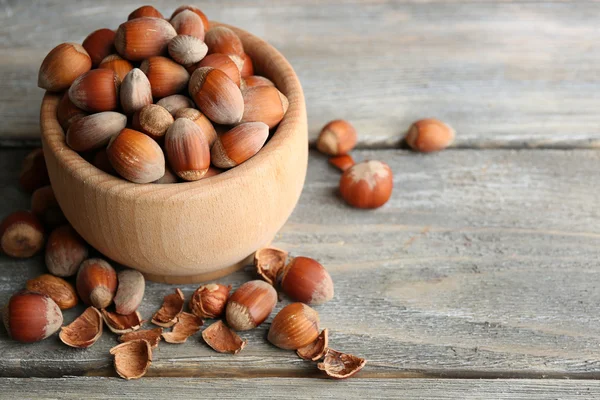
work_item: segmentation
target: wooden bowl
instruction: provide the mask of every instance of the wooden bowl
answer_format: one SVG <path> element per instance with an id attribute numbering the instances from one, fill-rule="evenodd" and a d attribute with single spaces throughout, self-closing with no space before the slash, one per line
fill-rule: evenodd
<path id="1" fill-rule="evenodd" d="M 56 118 L 56 109 L 61 96 L 47 92 L 41 105 L 41 124 L 43 148 L 50 178 L 57 199 L 67 219 L 87 242 L 107 257 L 119 263 L 141 271 L 151 280 L 172 283 L 184 283 L 204 281 L 224 276 L 245 265 L 250 257 L 257 249 L 270 243 L 292 212 L 298 200 L 305 180 L 308 152 L 307 121 L 304 97 L 300 82 L 288 61 L 274 48 L 264 41 L 244 31 L 231 27 L 238 33 L 259 74 L 271 79 L 289 100 L 289 110 L 274 134 L 262 150 L 248 161 L 219 175 L 195 182 L 171 184 L 134 184 L 99 170 L 66 145 L 65 135 Z"/>

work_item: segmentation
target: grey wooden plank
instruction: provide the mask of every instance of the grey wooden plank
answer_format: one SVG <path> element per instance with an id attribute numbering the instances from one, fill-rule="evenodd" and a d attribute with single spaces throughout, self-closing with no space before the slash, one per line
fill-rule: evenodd
<path id="1" fill-rule="evenodd" d="M 600 33 L 594 16 L 600 12 L 600 2 L 520 1 L 346 1 L 334 0 L 311 2 L 297 0 L 221 1 L 201 1 L 202 6 L 211 18 L 231 23 L 263 37 L 282 51 L 296 68 L 305 88 L 308 109 L 310 137 L 314 139 L 324 123 L 333 118 L 345 118 L 354 122 L 360 133 L 360 147 L 385 148 L 397 146 L 411 121 L 428 116 L 435 116 L 450 122 L 458 132 L 456 147 L 597 147 L 600 142 L 599 122 L 600 90 L 596 70 L 599 54 L 596 48 Z M 44 55 L 56 44 L 65 41 L 80 41 L 93 29 L 104 27 L 115 28 L 128 12 L 144 2 L 111 0 L 101 2 L 86 0 L 17 1 L 5 0 L 0 5 L 0 66 L 3 78 L 0 84 L 0 144 L 15 145 L 36 139 L 38 134 L 38 111 L 42 92 L 35 87 L 37 70 Z M 162 0 L 154 2 L 167 15 L 173 7 L 171 1 Z"/>
<path id="2" fill-rule="evenodd" d="M 356 152 L 355 159 L 380 159 L 389 163 L 395 172 L 395 189 L 390 203 L 376 211 L 363 211 L 347 208 L 335 194 L 339 175 L 320 155 L 312 152 L 305 189 L 296 210 L 275 241 L 277 245 L 295 254 L 315 257 L 329 269 L 337 288 L 333 301 L 318 308 L 323 326 L 331 328 L 331 346 L 366 357 L 369 363 L 358 376 L 363 378 L 408 377 L 600 377 L 600 326 L 597 316 L 600 311 L 600 292 L 597 288 L 599 231 L 597 201 L 600 184 L 600 153 L 592 150 L 559 151 L 553 150 L 487 150 L 477 151 L 451 150 L 427 157 L 400 150 Z M 151 375 L 218 377 L 320 376 L 314 365 L 298 359 L 293 353 L 276 349 L 265 341 L 268 323 L 253 331 L 241 334 L 250 344 L 237 356 L 216 354 L 202 343 L 198 334 L 183 345 L 162 344 L 157 350 Z M 11 342 L 0 328 L 0 376 L 113 375 L 108 349 L 117 341 L 108 331 L 92 348 L 84 351 L 64 347 L 56 337 L 29 346 Z M 28 198 L 15 187 L 19 161 L 24 151 L 0 151 L 1 218 L 12 209 L 28 206 Z M 23 261 L 0 258 L 0 304 L 6 302 L 12 292 L 45 269 L 40 258 Z M 148 319 L 173 286 L 148 283 L 141 313 Z M 254 277 L 250 267 L 221 280 L 236 286 Z M 81 311 L 82 307 L 64 313 L 67 323 Z M 182 289 L 188 298 L 196 285 L 183 285 Z"/>
<path id="3" fill-rule="evenodd" d="M 368 398 L 413 400 L 420 399 L 443 400 L 455 399 L 474 400 L 516 400 L 520 399 L 535 400 L 559 399 L 564 400 L 584 399 L 589 400 L 600 398 L 600 382 L 593 381 L 545 380 L 480 380 L 398 379 L 353 379 L 343 382 L 332 382 L 327 380 L 278 378 L 264 379 L 233 379 L 149 378 L 128 382 L 114 378 L 91 378 L 29 379 L 2 378 L 0 382 L 0 393 L 10 393 L 10 398 L 119 399 L 123 398 L 136 399 L 175 397 L 180 398 L 198 398 L 199 392 L 203 398 L 238 399 L 243 391 L 243 398 L 279 399 L 363 399 Z"/>

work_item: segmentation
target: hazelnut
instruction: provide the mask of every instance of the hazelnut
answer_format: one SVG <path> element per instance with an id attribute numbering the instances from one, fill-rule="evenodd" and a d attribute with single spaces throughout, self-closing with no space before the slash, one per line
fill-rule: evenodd
<path id="1" fill-rule="evenodd" d="M 244 56 L 244 50 L 242 42 L 235 32 L 229 28 L 222 26 L 217 26 L 207 31 L 204 40 L 207 45 L 209 50 L 209 54 L 216 53 L 220 53 L 228 55 Z"/>
<path id="2" fill-rule="evenodd" d="M 199 126 L 189 119 L 181 118 L 175 121 L 169 128 L 165 137 L 165 149 L 169 163 L 174 173 L 184 180 L 189 181 L 193 181 L 201 179 L 207 171 L 210 165 L 210 149 L 204 134 Z"/>
<path id="3" fill-rule="evenodd" d="M 145 17 L 163 18 L 164 20 L 164 16 L 154 7 L 149 5 L 145 5 L 138 8 L 128 15 L 128 20 Z"/>
<path id="4" fill-rule="evenodd" d="M 115 110 L 118 106 L 120 80 L 113 70 L 106 69 L 96 69 L 87 72 L 76 79 L 71 86 L 68 91 L 70 99 L 75 106 L 85 111 L 94 113 L 98 112 Z"/>
<path id="5" fill-rule="evenodd" d="M 366 161 L 354 165 L 343 173 L 340 182 L 340 194 L 349 205 L 359 208 L 377 208 L 385 204 L 391 196 L 393 185 L 393 176 L 390 167 L 386 164 L 379 161 Z"/>
<path id="6" fill-rule="evenodd" d="M 442 150 L 449 146 L 454 141 L 455 135 L 455 131 L 449 126 L 441 121 L 434 119 L 423 119 L 412 124 L 405 138 L 407 143 L 413 150 L 421 152 L 433 152 Z"/>
<path id="7" fill-rule="evenodd" d="M 257 272 L 265 281 L 274 286 L 276 283 L 277 277 L 284 267 L 285 267 L 288 255 L 288 252 L 275 248 L 263 248 L 256 251 L 254 258 L 254 264 L 257 270 Z"/>
<path id="8" fill-rule="evenodd" d="M 152 349 L 158 347 L 163 332 L 163 328 L 158 328 L 143 330 L 139 330 L 123 334 L 118 338 L 121 343 L 142 339 L 147 341 L 150 345 Z"/>
<path id="9" fill-rule="evenodd" d="M 158 56 L 166 52 L 169 41 L 178 34 L 170 23 L 163 18 L 143 17 L 130 20 L 120 25 L 116 32 L 115 41 L 115 46 L 119 54 L 126 59 L 132 61 L 141 61 L 154 56 Z"/>
<path id="10" fill-rule="evenodd" d="M 247 88 L 242 92 L 244 101 L 244 111 L 241 122 L 262 122 L 266 124 L 271 128 L 275 127 L 283 118 L 288 110 L 289 104 L 287 97 L 281 93 L 278 89 L 272 86 L 259 86 L 257 87 Z"/>
<path id="11" fill-rule="evenodd" d="M 148 183 L 156 180 L 162 177 L 165 172 L 165 161 L 163 152 L 159 145 L 150 137 L 140 132 L 125 128 L 109 144 L 107 150 L 108 158 L 113 168 L 124 178 L 132 182 L 139 183 Z"/>
<path id="12" fill-rule="evenodd" d="M 212 121 L 219 124 L 235 124 L 241 121 L 244 110 L 244 100 L 241 92 L 239 88 L 223 71 L 210 67 L 202 67 L 194 71 L 189 82 L 189 93 L 201 111 Z"/>
<path id="13" fill-rule="evenodd" d="M 290 261 L 280 273 L 278 277 L 280 286 L 284 293 L 293 299 L 309 305 L 320 305 L 332 299 L 334 294 L 334 288 L 332 280 L 329 274 L 323 266 L 315 260 L 307 257 L 295 257 Z"/>
<path id="14" fill-rule="evenodd" d="M 99 311 L 93 307 L 88 307 L 83 313 L 70 324 L 62 328 L 59 337 L 62 342 L 71 347 L 80 348 L 87 348 L 94 344 L 100 337 L 102 333 L 102 318 Z"/>
<path id="15" fill-rule="evenodd" d="M 269 131 L 268 126 L 261 122 L 247 122 L 239 125 L 218 137 L 211 150 L 211 160 L 213 165 L 219 168 L 229 168 L 234 167 L 246 161 L 256 154 L 262 148 L 268 137 Z"/>
<path id="16" fill-rule="evenodd" d="M 177 321 L 170 332 L 166 332 L 162 334 L 163 339 L 168 343 L 177 344 L 185 343 L 189 337 L 198 332 L 203 324 L 202 319 L 196 315 L 185 312 L 181 312 Z"/>
<path id="17" fill-rule="evenodd" d="M 67 131 L 66 142 L 73 150 L 80 152 L 96 149 L 107 145 L 111 137 L 116 135 L 127 126 L 127 116 L 113 111 L 106 111 L 82 117 L 73 122 Z"/>
<path id="18" fill-rule="evenodd" d="M 20 342 L 29 343 L 42 340 L 53 334 L 61 327 L 63 320 L 63 316 L 61 311 L 57 304 L 48 296 L 44 294 L 27 291 L 22 291 L 13 295 L 10 299 L 3 312 L 3 319 L 6 330 L 11 338 Z"/>
<path id="19" fill-rule="evenodd" d="M 205 30 L 203 22 L 199 15 L 189 10 L 183 10 L 176 14 L 170 21 L 176 31 L 178 35 L 182 35 L 194 37 L 202 41 L 204 40 L 205 34 Z"/>
<path id="20" fill-rule="evenodd" d="M 343 172 L 352 167 L 355 163 L 353 159 L 350 155 L 346 154 L 344 155 L 337 156 L 331 157 L 329 159 L 329 163 L 337 168 L 341 171 Z"/>
<path id="21" fill-rule="evenodd" d="M 328 123 L 321 131 L 316 143 L 317 149 L 321 152 L 328 155 L 334 156 L 346 154 L 353 149 L 357 141 L 357 134 L 355 129 L 348 121 L 342 120 L 335 120 Z"/>
<path id="22" fill-rule="evenodd" d="M 292 303 L 283 308 L 275 317 L 272 322 L 268 335 L 268 340 L 274 345 L 282 349 L 295 350 L 311 344 L 319 335 L 319 317 L 317 312 L 310 307 L 302 303 Z"/>
<path id="23" fill-rule="evenodd" d="M 105 57 L 106 57 L 113 53 L 114 53 L 114 47 L 115 31 L 105 28 L 90 33 L 83 42 L 82 45 L 89 55 L 92 62 L 92 67 L 97 68 Z"/>
<path id="24" fill-rule="evenodd" d="M 45 241 L 44 228 L 36 216 L 28 211 L 16 211 L 6 217 L 0 224 L 0 250 L 10 257 L 21 258 L 29 258 L 36 254 L 43 248 Z"/>
<path id="25" fill-rule="evenodd" d="M 76 306 L 78 302 L 78 298 L 74 288 L 70 283 L 61 278 L 48 274 L 44 274 L 35 278 L 28 280 L 26 284 L 26 289 L 30 291 L 44 294 L 50 297 L 59 307 L 62 310 L 68 309 Z"/>
<path id="26" fill-rule="evenodd" d="M 217 134 L 214 127 L 208 118 L 198 110 L 194 108 L 183 108 L 178 110 L 175 116 L 176 119 L 185 118 L 193 121 L 201 130 L 204 135 L 207 142 L 211 148 L 217 138 Z"/>
<path id="27" fill-rule="evenodd" d="M 164 142 L 164 137 L 168 129 L 173 124 L 174 119 L 170 113 L 162 106 L 155 104 L 148 104 L 140 109 L 134 114 L 132 124 L 133 128 L 146 134 L 156 141 L 160 143 Z"/>
<path id="28" fill-rule="evenodd" d="M 257 280 L 247 282 L 241 286 L 232 294 L 227 303 L 226 310 L 226 318 L 227 322 L 232 329 L 240 331 L 254 329 L 266 320 L 271 313 L 275 306 L 277 301 L 277 294 L 274 288 L 266 282 Z"/>
<path id="29" fill-rule="evenodd" d="M 69 277 L 75 275 L 80 265 L 88 256 L 88 246 L 75 230 L 68 224 L 59 227 L 52 231 L 48 238 L 47 245 L 45 251 L 45 262 L 49 272 L 57 276 L 64 277 Z"/>
<path id="30" fill-rule="evenodd" d="M 173 13 L 171 17 L 171 19 L 172 19 L 185 10 L 189 10 L 193 12 L 199 16 L 201 18 L 205 31 L 209 29 L 210 25 L 209 21 L 206 15 L 198 8 L 194 6 L 190 5 L 185 5 L 178 7 Z"/>
<path id="31" fill-rule="evenodd" d="M 79 296 L 85 304 L 101 309 L 108 307 L 112 302 L 117 286 L 117 276 L 115 271 L 109 263 L 101 259 L 87 259 L 82 263 L 79 269 L 76 280 L 76 286 Z"/>
<path id="32" fill-rule="evenodd" d="M 59 123 L 66 133 L 68 129 L 73 122 L 82 117 L 87 115 L 87 113 L 77 107 L 71 102 L 69 97 L 68 92 L 65 92 L 62 97 L 57 108 L 57 119 Z"/>
<path id="33" fill-rule="evenodd" d="M 57 226 L 65 223 L 66 219 L 55 197 L 52 187 L 49 185 L 40 188 L 33 192 L 31 199 L 31 211 L 45 224 L 49 226 Z"/>
<path id="34" fill-rule="evenodd" d="M 252 87 L 261 86 L 275 86 L 275 84 L 267 78 L 260 76 L 252 75 L 254 76 L 249 76 L 242 79 L 242 89 L 247 89 Z"/>
<path id="35" fill-rule="evenodd" d="M 189 306 L 192 312 L 200 318 L 211 319 L 219 318 L 223 314 L 231 289 L 231 285 L 227 286 L 219 284 L 208 284 L 199 287 L 193 294 L 190 300 Z"/>
<path id="36" fill-rule="evenodd" d="M 154 56 L 148 58 L 141 63 L 140 68 L 146 75 L 151 85 L 152 94 L 154 98 L 160 98 L 179 93 L 187 86 L 190 76 L 186 69 L 177 63 L 166 57 L 158 56 Z"/>
<path id="37" fill-rule="evenodd" d="M 139 68 L 134 68 L 126 75 L 122 82 L 120 89 L 120 95 L 121 105 L 124 113 L 129 115 L 133 114 L 145 106 L 153 103 L 153 99 L 150 82 L 145 74 Z"/>
<path id="38" fill-rule="evenodd" d="M 152 351 L 150 343 L 142 338 L 137 340 L 127 341 L 110 349 L 110 354 L 114 356 L 114 363 L 117 374 L 126 380 L 135 379 L 139 379 L 145 375 L 152 362 Z"/>
<path id="39" fill-rule="evenodd" d="M 241 81 L 241 75 L 240 70 L 241 64 L 239 65 L 235 62 L 237 61 L 241 63 L 241 59 L 237 56 L 231 56 L 219 53 L 214 53 L 205 57 L 196 65 L 195 69 L 203 67 L 211 67 L 223 71 L 239 88 Z"/>
<path id="40" fill-rule="evenodd" d="M 39 70 L 38 81 L 38 87 L 54 92 L 62 91 L 68 88 L 77 78 L 91 69 L 92 63 L 90 56 L 82 46 L 76 43 L 63 43 L 52 49 L 44 59 Z"/>
<path id="41" fill-rule="evenodd" d="M 358 372 L 365 366 L 366 360 L 362 358 L 349 354 L 342 353 L 332 349 L 328 349 L 322 362 L 317 365 L 318 369 L 323 371 L 330 377 L 336 379 L 343 379 L 351 377 Z"/>
<path id="42" fill-rule="evenodd" d="M 116 312 L 123 315 L 128 315 L 136 311 L 141 303 L 142 302 L 145 290 L 145 277 L 138 271 L 129 269 L 118 272 L 118 286 L 114 300 Z"/>
<path id="43" fill-rule="evenodd" d="M 220 353 L 224 353 L 237 354 L 246 346 L 247 342 L 246 340 L 242 340 L 237 334 L 223 323 L 223 321 L 219 320 L 211 325 L 202 332 L 202 337 L 207 344 L 216 351 Z"/>
<path id="44" fill-rule="evenodd" d="M 165 97 L 159 100 L 156 104 L 161 106 L 168 110 L 171 115 L 175 117 L 177 112 L 182 109 L 189 108 L 193 108 L 194 104 L 191 99 L 186 96 L 178 94 Z"/>
<path id="45" fill-rule="evenodd" d="M 30 193 L 41 187 L 49 184 L 50 183 L 43 150 L 40 148 L 33 150 L 24 158 L 19 176 L 19 183 L 22 189 Z"/>
<path id="46" fill-rule="evenodd" d="M 108 69 L 113 71 L 117 76 L 120 82 L 122 82 L 127 74 L 134 68 L 132 64 L 117 54 L 110 54 L 102 60 L 98 67 L 98 68 L 103 69 Z"/>
<path id="47" fill-rule="evenodd" d="M 206 44 L 200 39 L 194 36 L 184 35 L 178 35 L 170 41 L 168 47 L 169 55 L 178 63 L 184 66 L 193 65 L 203 59 L 208 50 Z M 194 72 L 186 68 L 186 72 L 190 73 Z"/>

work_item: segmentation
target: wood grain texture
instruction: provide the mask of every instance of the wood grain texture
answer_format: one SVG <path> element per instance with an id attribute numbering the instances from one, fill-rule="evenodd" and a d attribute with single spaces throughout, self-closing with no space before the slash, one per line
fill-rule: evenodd
<path id="1" fill-rule="evenodd" d="M 321 155 L 311 152 L 307 181 L 299 205 L 274 242 L 279 247 L 320 260 L 331 274 L 337 288 L 333 301 L 318 307 L 323 327 L 331 328 L 330 346 L 365 357 L 369 362 L 356 378 L 429 377 L 506 377 L 600 378 L 600 325 L 596 316 L 600 313 L 600 293 L 597 289 L 597 250 L 600 243 L 596 188 L 600 186 L 600 153 L 590 150 L 560 151 L 452 150 L 426 156 L 399 150 L 391 151 L 361 151 L 354 153 L 355 159 L 379 159 L 389 163 L 395 173 L 395 190 L 389 203 L 381 209 L 367 212 L 348 208 L 335 194 L 339 174 Z M 199 333 L 182 345 L 161 344 L 156 352 L 150 376 L 241 377 L 321 377 L 313 364 L 301 360 L 291 352 L 276 349 L 265 341 L 269 323 L 241 335 L 249 345 L 237 356 L 217 354 L 202 343 Z M 88 351 L 66 348 L 56 337 L 28 346 L 9 341 L 4 330 L 0 329 L 0 376 L 114 375 L 108 350 L 117 340 L 108 332 Z M 16 177 L 23 151 L 8 152 L 0 150 L 0 189 L 3 194 L 0 217 L 14 209 L 28 206 L 28 197 L 16 188 Z M 41 259 L 15 260 L 0 257 L 0 303 L 4 303 L 26 280 L 45 271 Z M 174 286 L 148 283 L 141 312 L 148 319 Z M 236 286 L 255 277 L 250 267 L 219 281 Z M 84 307 L 65 312 L 65 322 L 71 321 Z M 197 285 L 183 285 L 182 289 L 188 298 Z M 277 310 L 287 304 L 286 299 L 277 305 Z"/>
<path id="2" fill-rule="evenodd" d="M 387 148 L 397 146 L 412 120 L 424 117 L 438 117 L 453 125 L 458 133 L 455 145 L 459 147 L 598 147 L 600 143 L 599 88 L 596 70 L 600 29 L 594 16 L 600 12 L 600 3 L 589 1 L 572 2 L 564 1 L 436 1 L 332 0 L 307 3 L 301 0 L 213 1 L 200 4 L 210 18 L 241 27 L 270 42 L 285 55 L 297 71 L 304 86 L 308 108 L 310 137 L 314 139 L 323 125 L 330 119 L 347 118 L 355 124 L 360 134 L 359 147 Z M 39 133 L 37 120 L 42 91 L 35 87 L 38 67 L 45 54 L 59 42 L 82 41 L 91 30 L 104 27 L 116 28 L 129 12 L 145 2 L 113 0 L 102 1 L 74 0 L 29 1 L 5 0 L 0 5 L 0 68 L 3 78 L 0 84 L 0 145 L 16 145 L 37 140 Z M 153 2 L 167 16 L 174 7 L 172 1 L 162 0 Z"/>
<path id="3" fill-rule="evenodd" d="M 520 399 L 537 400 L 557 399 L 566 400 L 591 400 L 600 398 L 600 382 L 557 380 L 459 380 L 404 379 L 400 380 L 382 379 L 356 379 L 343 382 L 333 382 L 325 380 L 288 379 L 282 378 L 260 379 L 200 379 L 145 378 L 141 380 L 128 382 L 114 378 L 13 379 L 4 377 L 0 382 L 0 389 L 4 393 L 9 393 L 17 398 L 39 399 L 55 396 L 67 399 L 130 399 L 197 398 L 200 392 L 202 398 L 239 399 L 241 390 L 244 398 L 279 399 L 363 399 L 367 398 L 417 400 L 427 399 L 434 400 L 516 400 Z"/>

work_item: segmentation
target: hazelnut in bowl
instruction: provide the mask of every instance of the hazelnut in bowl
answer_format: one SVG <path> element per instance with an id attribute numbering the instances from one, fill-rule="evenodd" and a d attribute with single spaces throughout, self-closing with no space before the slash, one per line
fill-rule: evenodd
<path id="1" fill-rule="evenodd" d="M 307 120 L 303 91 L 293 68 L 277 50 L 259 38 L 241 30 L 212 22 L 209 27 L 228 27 L 238 35 L 243 45 L 243 50 L 252 61 L 255 74 L 268 78 L 287 99 L 288 108 L 278 125 L 266 124 L 271 128 L 268 140 L 258 152 L 239 163 L 229 151 L 226 136 L 244 124 L 214 125 L 219 136 L 209 153 L 212 165 L 219 156 L 229 161 L 221 164 L 222 172 L 210 177 L 206 170 L 208 164 L 190 169 L 202 169 L 202 179 L 182 182 L 181 177 L 189 178 L 189 171 L 174 171 L 180 178 L 178 183 L 136 183 L 123 178 L 120 173 L 107 173 L 90 163 L 103 151 L 117 172 L 122 165 L 109 157 L 118 145 L 122 152 L 133 149 L 132 158 L 122 162 L 137 162 L 136 155 L 145 154 L 146 138 L 151 137 L 153 149 L 162 152 L 156 157 L 164 156 L 165 161 L 153 160 L 159 170 L 177 167 L 169 151 L 169 136 L 160 140 L 147 135 L 138 143 L 139 136 L 127 132 L 135 131 L 135 116 L 127 115 L 127 121 L 113 121 L 119 129 L 93 150 L 76 152 L 68 143 L 67 134 L 57 117 L 57 109 L 67 87 L 63 85 L 56 91 L 47 90 L 41 109 L 41 125 L 43 149 L 52 186 L 64 214 L 74 228 L 88 243 L 110 259 L 140 271 L 152 280 L 170 283 L 196 282 L 218 278 L 239 269 L 256 250 L 270 243 L 291 214 L 299 198 L 305 180 L 308 153 Z M 136 65 L 148 75 L 149 61 L 131 59 L 132 67 Z M 238 135 L 238 152 L 245 153 L 246 136 Z M 173 90 L 197 101 L 185 87 Z M 167 93 L 153 94 L 149 102 L 156 103 Z M 109 111 L 126 114 L 119 103 Z M 205 39 L 211 55 L 208 28 Z M 161 48 L 159 53 L 167 59 L 166 48 Z M 188 79 L 191 84 L 197 71 L 193 71 Z M 119 30 L 114 43 L 118 50 Z M 195 161 L 184 157 L 182 164 Z M 83 115 L 97 115 L 85 109 Z M 71 126 L 85 118 L 71 120 Z M 186 65 L 186 70 L 194 70 L 194 66 Z M 117 81 L 117 90 L 125 85 Z M 207 114 L 199 103 L 198 110 Z M 241 79 L 242 93 L 246 84 Z M 169 72 L 170 64 L 162 70 Z M 119 124 L 128 125 L 121 130 Z M 152 80 L 161 77 L 159 72 Z"/>

